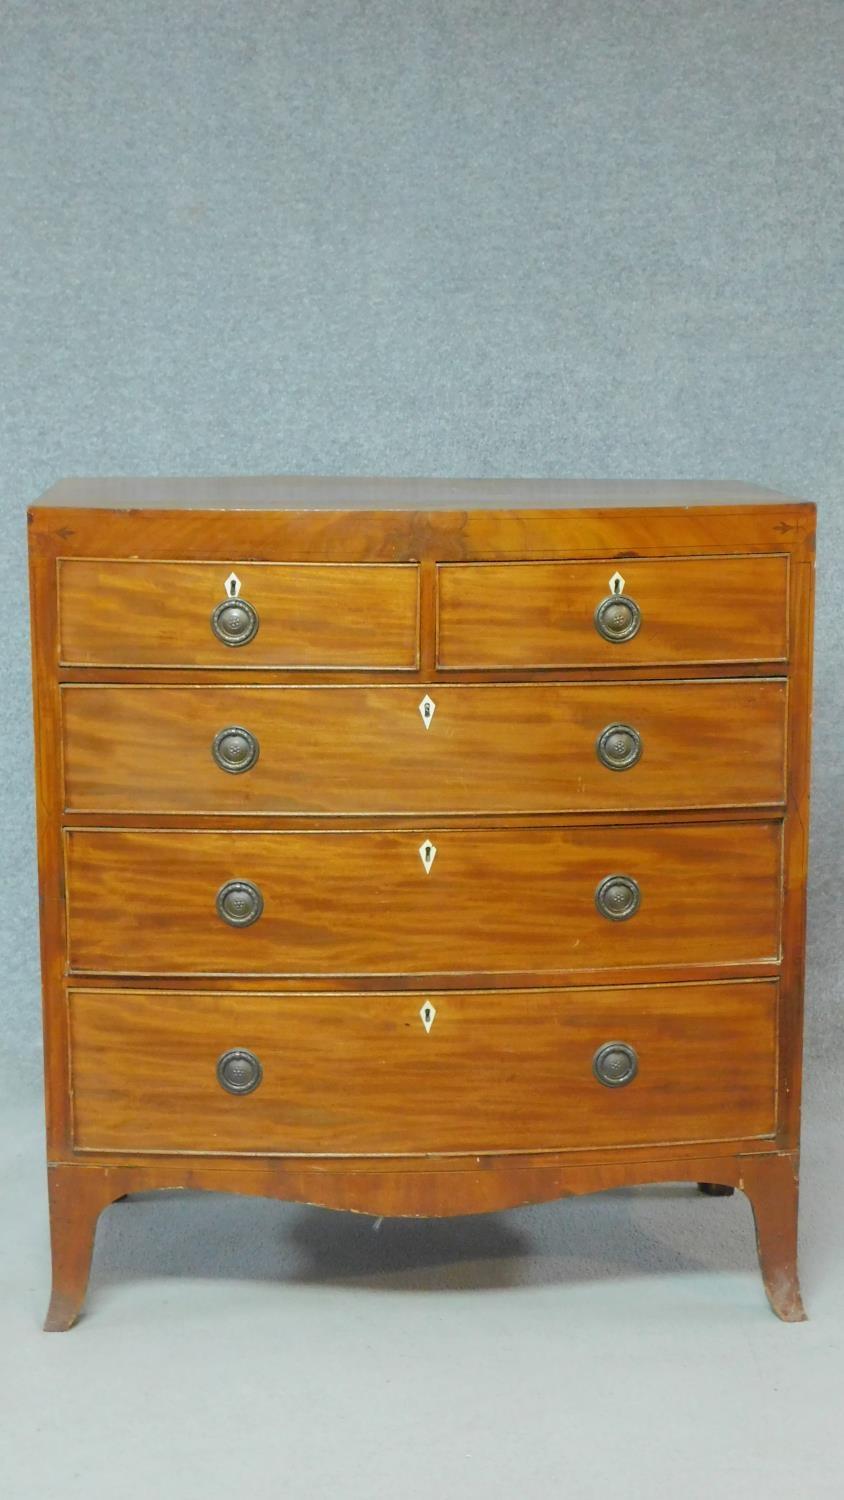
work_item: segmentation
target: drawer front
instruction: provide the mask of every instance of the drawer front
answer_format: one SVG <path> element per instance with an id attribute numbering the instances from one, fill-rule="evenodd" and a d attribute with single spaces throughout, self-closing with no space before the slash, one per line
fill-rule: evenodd
<path id="1" fill-rule="evenodd" d="M 62 692 L 66 807 L 74 811 L 126 812 L 349 814 L 604 811 L 780 804 L 784 796 L 786 682 L 772 679 L 679 683 L 301 688 L 65 686 Z M 605 730 L 622 723 L 630 733 L 610 744 Z M 427 721 L 420 709 L 426 696 L 434 706 Z"/>
<path id="2" fill-rule="evenodd" d="M 438 665 L 442 668 L 514 668 L 584 666 L 624 666 L 775 661 L 787 659 L 787 557 L 767 556 L 571 562 L 442 564 L 438 569 Z M 595 614 L 614 592 L 612 577 L 623 574 L 623 607 L 616 617 L 609 604 L 601 613 L 604 630 L 618 622 L 621 635 L 607 640 L 599 630 Z"/>
<path id="3" fill-rule="evenodd" d="M 644 965 L 737 963 L 773 960 L 779 956 L 781 824 L 756 822 L 646 828 L 461 830 L 435 829 L 356 833 L 257 833 L 70 830 L 66 835 L 69 961 L 75 971 L 152 974 L 441 974 L 562 971 Z M 609 916 L 598 910 L 599 887 Z"/>
<path id="4" fill-rule="evenodd" d="M 229 995 L 75 990 L 69 996 L 75 1146 L 83 1150 L 351 1154 L 528 1151 L 769 1136 L 775 1129 L 776 983 L 764 981 L 726 984 L 490 993 L 295 995 Z M 607 1087 L 595 1077 L 596 1054 L 612 1041 L 633 1049 L 637 1071 L 628 1084 Z M 231 1094 L 218 1081 L 218 1062 L 229 1052 L 250 1053 L 260 1067 L 260 1081 L 251 1093 Z M 259 1077 L 255 1062 L 239 1057 L 228 1076 L 248 1087 Z M 430 1007 L 427 1028 L 419 1014 L 423 1006 Z"/>
<path id="5" fill-rule="evenodd" d="M 418 656 L 418 567 L 414 564 L 315 564 L 197 563 L 64 559 L 59 566 L 60 661 L 68 665 L 195 667 L 238 670 L 263 667 L 358 669 L 415 669 Z"/>

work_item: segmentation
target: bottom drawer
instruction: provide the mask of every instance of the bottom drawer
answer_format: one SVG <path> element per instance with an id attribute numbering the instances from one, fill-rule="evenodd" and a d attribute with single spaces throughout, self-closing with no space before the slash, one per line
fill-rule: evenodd
<path id="1" fill-rule="evenodd" d="M 69 995 L 74 1145 L 86 1151 L 364 1155 L 514 1152 L 760 1137 L 775 1130 L 777 982 L 767 981 L 532 991 L 323 994 L 252 994 L 75 989 Z M 610 1042 L 626 1045 L 603 1055 L 608 1087 L 596 1077 L 596 1054 Z M 218 1068 L 226 1053 L 235 1053 L 221 1069 L 228 1084 L 253 1090 L 232 1094 L 221 1083 Z"/>

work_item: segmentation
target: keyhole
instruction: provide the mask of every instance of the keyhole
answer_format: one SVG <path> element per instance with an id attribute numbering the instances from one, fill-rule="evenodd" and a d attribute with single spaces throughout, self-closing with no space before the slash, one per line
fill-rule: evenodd
<path id="1" fill-rule="evenodd" d="M 426 719 L 430 717 L 430 704 L 426 703 L 424 707 L 424 716 Z"/>
<path id="2" fill-rule="evenodd" d="M 418 1012 L 425 1030 L 429 1035 L 435 1020 L 437 1012 L 434 1006 L 429 1002 L 425 1002 Z"/>
<path id="3" fill-rule="evenodd" d="M 426 875 L 430 873 L 434 861 L 437 856 L 437 849 L 431 840 L 426 840 L 419 846 L 418 853 Z"/>

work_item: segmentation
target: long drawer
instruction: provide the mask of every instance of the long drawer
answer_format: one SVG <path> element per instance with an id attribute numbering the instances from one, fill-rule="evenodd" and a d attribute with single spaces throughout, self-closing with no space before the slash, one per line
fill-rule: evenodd
<path id="1" fill-rule="evenodd" d="M 531 1151 L 765 1136 L 775 1129 L 776 982 L 765 981 L 703 985 L 492 993 L 251 995 L 73 990 L 69 996 L 74 1145 L 81 1150 L 390 1154 L 395 1153 Z M 250 1089 L 250 1093 L 227 1093 L 226 1079 Z"/>
<path id="2" fill-rule="evenodd" d="M 62 691 L 65 800 L 70 811 L 317 814 L 518 813 L 776 805 L 784 800 L 786 683 L 782 678 L 659 683 L 379 687 L 208 687 L 66 686 Z"/>
<path id="3" fill-rule="evenodd" d="M 760 822 L 682 826 L 458 830 L 430 827 L 405 831 L 280 833 L 69 830 L 66 835 L 69 964 L 72 970 L 120 974 L 443 974 L 584 970 L 620 966 L 744 963 L 778 959 L 781 890 L 781 824 Z"/>
<path id="4" fill-rule="evenodd" d="M 578 562 L 445 563 L 438 568 L 438 665 L 444 669 L 667 665 L 785 660 L 789 650 L 787 621 L 788 559 L 784 555 L 746 557 L 711 557 Z"/>
<path id="5" fill-rule="evenodd" d="M 414 669 L 418 658 L 418 568 L 415 564 L 223 563 L 70 558 L 59 563 L 59 657 L 66 665 L 189 667 L 241 670 L 262 667 L 358 669 Z"/>

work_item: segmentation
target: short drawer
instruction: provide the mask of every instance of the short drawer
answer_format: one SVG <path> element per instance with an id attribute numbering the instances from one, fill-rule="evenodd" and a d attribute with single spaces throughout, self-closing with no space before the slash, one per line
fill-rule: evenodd
<path id="1" fill-rule="evenodd" d="M 69 830 L 66 835 L 69 962 L 74 971 L 137 974 L 412 974 L 569 971 L 649 965 L 712 965 L 776 960 L 779 954 L 781 824 L 763 822 L 573 829 L 422 829 L 397 831 L 279 833 Z"/>
<path id="2" fill-rule="evenodd" d="M 442 669 L 660 665 L 783 661 L 788 657 L 787 607 L 788 558 L 778 555 L 577 562 L 533 562 L 442 564 L 438 569 L 438 664 Z"/>
<path id="3" fill-rule="evenodd" d="M 327 669 L 414 669 L 418 658 L 418 567 L 414 564 L 203 563 L 66 559 L 59 563 L 59 660 L 66 665 L 192 667 L 241 670 L 259 667 Z"/>
<path id="4" fill-rule="evenodd" d="M 69 811 L 262 814 L 526 813 L 777 805 L 784 801 L 786 682 L 782 678 L 670 683 L 382 686 L 378 687 L 215 687 L 65 686 L 62 692 L 65 796 Z"/>
<path id="5" fill-rule="evenodd" d="M 768 980 L 743 983 L 545 991 L 311 995 L 203 994 L 72 990 L 70 997 L 70 1039 L 75 1147 L 90 1151 L 313 1154 L 470 1153 L 549 1150 L 761 1137 L 775 1130 L 777 984 Z"/>

